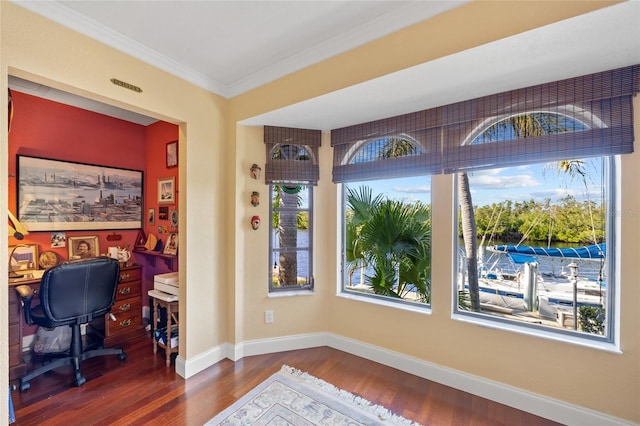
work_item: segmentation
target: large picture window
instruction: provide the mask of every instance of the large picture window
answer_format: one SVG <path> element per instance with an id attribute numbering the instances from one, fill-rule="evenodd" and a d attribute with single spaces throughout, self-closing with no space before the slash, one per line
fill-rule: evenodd
<path id="1" fill-rule="evenodd" d="M 584 159 L 570 159 L 564 162 L 542 163 L 472 172 L 459 175 L 459 207 L 456 283 L 456 313 L 480 320 L 496 321 L 519 326 L 607 341 L 612 339 L 615 285 L 613 252 L 607 247 L 615 247 L 615 235 L 612 231 L 614 218 L 607 214 L 616 195 L 611 174 L 615 172 L 612 159 L 607 156 Z"/>

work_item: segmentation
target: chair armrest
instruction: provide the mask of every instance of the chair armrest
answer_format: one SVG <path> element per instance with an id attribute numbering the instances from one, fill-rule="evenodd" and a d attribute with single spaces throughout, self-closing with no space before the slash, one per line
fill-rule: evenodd
<path id="1" fill-rule="evenodd" d="M 31 303 L 35 292 L 30 286 L 26 285 L 21 285 L 14 288 L 21 300 L 25 317 L 25 320 L 28 325 L 33 325 L 31 318 Z"/>
<path id="2" fill-rule="evenodd" d="M 21 285 L 16 287 L 15 288 L 15 289 L 19 296 L 22 300 L 28 299 L 32 299 L 34 294 L 34 291 L 30 286 L 26 285 Z"/>

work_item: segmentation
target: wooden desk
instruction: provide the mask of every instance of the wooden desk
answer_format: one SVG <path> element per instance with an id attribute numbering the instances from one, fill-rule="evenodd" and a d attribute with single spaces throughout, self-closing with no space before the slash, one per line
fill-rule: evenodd
<path id="1" fill-rule="evenodd" d="M 116 300 L 110 312 L 116 317 L 116 321 L 112 321 L 108 315 L 98 320 L 93 321 L 90 325 L 92 331 L 96 332 L 103 337 L 103 345 L 106 347 L 111 347 L 119 345 L 126 341 L 140 337 L 143 332 L 144 325 L 142 321 L 142 294 L 141 283 L 142 273 L 140 264 L 120 268 L 120 277 L 118 286 L 116 292 Z"/>
<path id="2" fill-rule="evenodd" d="M 103 340 L 104 347 L 115 346 L 134 338 L 139 338 L 144 335 L 142 319 L 141 278 L 141 265 L 134 265 L 121 268 L 120 273 L 120 279 L 116 293 L 116 300 L 111 311 L 116 317 L 116 321 L 110 321 L 108 314 L 90 324 L 92 331 L 96 331 Z M 26 374 L 26 365 L 22 356 L 22 349 L 24 316 L 20 307 L 20 301 L 14 287 L 21 285 L 28 285 L 38 292 L 40 285 L 40 279 L 35 279 L 23 280 L 10 280 L 8 289 L 9 313 L 9 381 L 18 379 Z M 32 303 L 33 307 L 38 304 L 37 293 Z"/>

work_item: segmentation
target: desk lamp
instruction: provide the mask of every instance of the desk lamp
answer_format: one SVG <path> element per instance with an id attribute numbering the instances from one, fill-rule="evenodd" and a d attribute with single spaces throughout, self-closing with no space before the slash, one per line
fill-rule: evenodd
<path id="1" fill-rule="evenodd" d="M 8 215 L 9 237 L 13 237 L 18 240 L 23 240 L 25 235 L 28 235 L 29 233 L 26 227 L 8 210 Z M 9 263 L 8 267 L 9 271 L 9 278 L 15 278 L 22 277 L 22 275 L 16 273 L 13 269 L 11 262 L 11 260 L 15 251 L 18 247 L 27 247 L 23 244 L 17 244 L 11 251 L 9 255 Z"/>

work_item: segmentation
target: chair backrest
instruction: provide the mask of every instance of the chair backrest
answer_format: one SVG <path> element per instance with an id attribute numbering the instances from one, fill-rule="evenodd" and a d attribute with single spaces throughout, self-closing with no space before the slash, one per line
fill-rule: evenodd
<path id="1" fill-rule="evenodd" d="M 63 263 L 46 271 L 42 277 L 39 294 L 40 298 L 40 305 L 45 316 L 58 325 L 70 324 L 75 323 L 80 324 L 89 322 L 95 317 L 108 313 L 115 300 L 115 296 L 119 278 L 119 264 L 117 260 L 106 257 L 76 260 Z"/>

